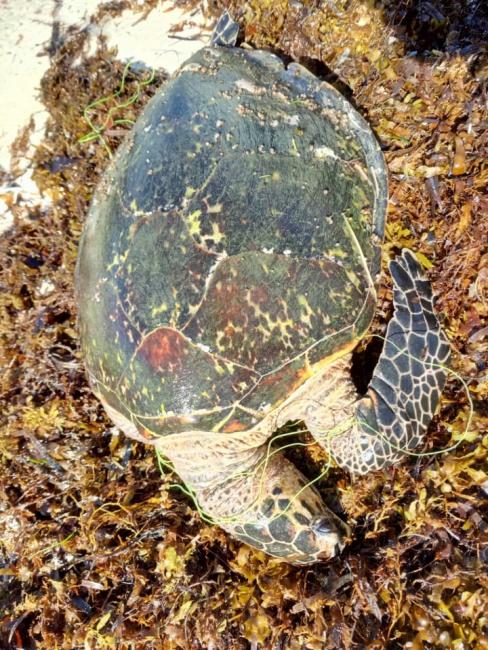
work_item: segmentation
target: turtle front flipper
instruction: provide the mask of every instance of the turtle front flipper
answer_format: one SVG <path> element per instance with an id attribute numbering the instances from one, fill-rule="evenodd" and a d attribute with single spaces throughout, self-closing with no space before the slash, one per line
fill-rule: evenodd
<path id="1" fill-rule="evenodd" d="M 307 564 L 332 557 L 342 549 L 348 529 L 333 513 L 326 508 L 314 487 L 309 485 L 301 473 L 280 453 L 271 451 L 266 443 L 262 444 L 263 432 L 251 430 L 237 435 L 196 431 L 159 438 L 155 444 L 157 449 L 172 462 L 175 469 L 192 492 L 199 507 L 212 522 L 219 525 L 239 540 L 275 556 L 297 564 Z"/>
<path id="2" fill-rule="evenodd" d="M 339 464 L 355 474 L 361 474 L 387 466 L 418 446 L 436 410 L 446 378 L 445 365 L 450 355 L 449 345 L 435 314 L 430 283 L 423 276 L 419 265 L 411 251 L 404 250 L 400 256 L 389 264 L 394 283 L 394 315 L 388 326 L 383 350 L 373 375 L 366 396 L 356 404 L 356 425 L 346 433 L 330 439 L 330 451 Z"/>

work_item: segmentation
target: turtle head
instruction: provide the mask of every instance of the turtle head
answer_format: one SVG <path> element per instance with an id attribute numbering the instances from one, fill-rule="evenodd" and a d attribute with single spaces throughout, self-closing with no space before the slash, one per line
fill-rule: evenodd
<path id="1" fill-rule="evenodd" d="M 234 525 L 225 527 L 241 540 L 272 555 L 298 565 L 308 564 L 335 557 L 343 548 L 351 530 L 334 513 L 325 506 L 318 492 L 288 460 L 281 455 L 277 455 L 269 460 L 261 481 L 261 486 L 257 498 L 251 508 L 236 517 Z"/>
<path id="2" fill-rule="evenodd" d="M 338 554 L 344 546 L 349 529 L 336 515 L 326 508 L 318 492 L 288 459 L 278 452 L 269 453 L 268 445 L 252 447 L 252 431 L 245 441 L 249 447 L 235 451 L 240 442 L 236 437 L 231 440 L 230 435 L 221 436 L 199 432 L 198 437 L 192 436 L 192 445 L 184 435 L 159 437 L 156 445 L 163 454 L 171 458 L 174 468 L 190 488 L 200 508 L 212 522 L 219 525 L 239 540 L 267 553 L 295 564 L 303 565 L 331 558 Z"/>

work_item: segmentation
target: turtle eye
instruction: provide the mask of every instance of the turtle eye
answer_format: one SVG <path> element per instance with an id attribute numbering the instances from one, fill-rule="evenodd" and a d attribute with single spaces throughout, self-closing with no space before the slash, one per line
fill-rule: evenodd
<path id="1" fill-rule="evenodd" d="M 319 535 L 326 535 L 337 532 L 335 527 L 331 523 L 328 519 L 321 517 L 316 517 L 312 522 L 310 527 L 313 532 Z"/>

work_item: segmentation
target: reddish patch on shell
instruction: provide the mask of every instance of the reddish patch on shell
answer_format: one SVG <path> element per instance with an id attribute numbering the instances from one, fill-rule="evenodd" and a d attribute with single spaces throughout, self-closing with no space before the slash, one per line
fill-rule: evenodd
<path id="1" fill-rule="evenodd" d="M 215 287 L 216 301 L 215 299 L 216 304 L 224 306 L 225 310 L 225 315 L 227 322 L 231 324 L 234 323 L 242 324 L 242 287 L 237 283 L 225 277 L 225 282 L 223 282 L 218 286 Z"/>
<path id="2" fill-rule="evenodd" d="M 261 380 L 260 385 L 262 389 L 266 389 L 271 388 L 275 385 L 280 385 L 286 383 L 289 394 L 297 387 L 303 383 L 309 374 L 306 368 L 294 368 L 293 366 L 287 365 L 281 369 L 267 376 Z M 286 394 L 281 397 L 286 397 Z"/>
<path id="3" fill-rule="evenodd" d="M 246 424 L 242 423 L 237 420 L 234 420 L 229 422 L 223 427 L 222 428 L 222 432 L 230 433 L 234 432 L 243 431 L 249 428 Z"/>
<path id="4" fill-rule="evenodd" d="M 268 290 L 266 286 L 262 285 L 251 288 L 251 299 L 254 303 L 259 305 L 263 304 L 268 305 L 270 299 Z"/>
<path id="5" fill-rule="evenodd" d="M 175 371 L 183 366 L 184 358 L 187 354 L 188 343 L 180 333 L 168 328 L 160 327 L 145 338 L 142 343 L 139 350 L 141 355 L 154 370 L 163 371 Z"/>

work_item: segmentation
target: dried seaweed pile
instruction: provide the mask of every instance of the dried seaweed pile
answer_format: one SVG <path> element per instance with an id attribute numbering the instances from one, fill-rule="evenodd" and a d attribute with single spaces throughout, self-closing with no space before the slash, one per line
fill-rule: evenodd
<path id="1" fill-rule="evenodd" d="M 454 356 L 452 374 L 423 452 L 460 445 L 447 454 L 414 457 L 395 468 L 352 482 L 345 473 L 334 469 L 320 486 L 325 497 L 337 491 L 345 515 L 354 526 L 354 541 L 337 560 L 305 569 L 296 569 L 233 541 L 218 529 L 202 522 L 184 495 L 172 488 L 175 477 L 161 475 L 154 455 L 142 446 L 118 435 L 87 388 L 77 346 L 72 280 L 78 239 L 95 184 L 123 135 L 163 78 L 148 79 L 147 71 L 127 69 L 102 44 L 96 56 L 77 62 L 84 35 L 75 35 L 58 49 L 42 85 L 42 96 L 51 116 L 47 135 L 35 158 L 36 178 L 51 206 L 18 216 L 14 228 L 0 243 L 1 430 L 0 439 L 0 648 L 144 648 L 286 648 L 295 649 L 350 648 L 488 648 L 488 461 L 487 313 L 488 309 L 488 60 L 486 50 L 487 13 L 482 3 L 393 1 L 376 8 L 366 1 L 297 2 L 254 0 L 229 5 L 245 27 L 245 39 L 257 47 L 271 47 L 298 60 L 316 59 L 314 69 L 340 85 L 372 125 L 385 151 L 391 175 L 389 222 L 384 260 L 405 245 L 418 252 L 432 279 Z M 392 304 L 388 274 L 384 275 L 374 332 L 382 334 Z M 298 458 L 293 456 L 307 475 L 315 475 L 323 457 Z"/>

